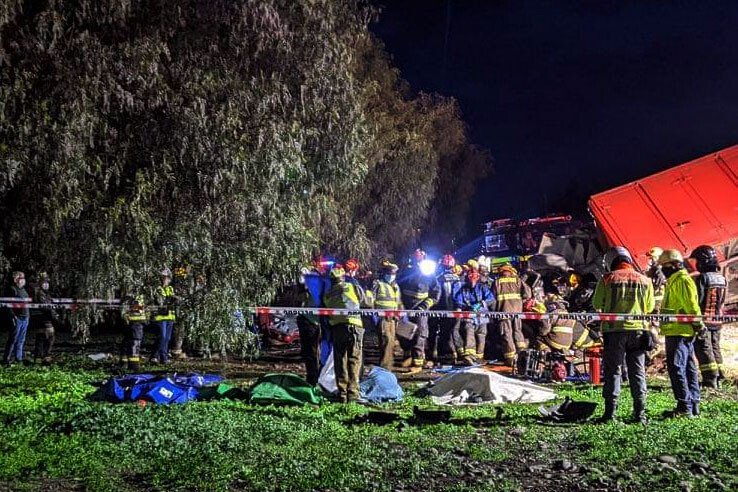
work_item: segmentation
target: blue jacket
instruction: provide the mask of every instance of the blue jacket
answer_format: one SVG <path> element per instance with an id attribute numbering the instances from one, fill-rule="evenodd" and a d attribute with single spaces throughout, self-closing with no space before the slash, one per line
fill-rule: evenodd
<path id="1" fill-rule="evenodd" d="M 473 287 L 466 281 L 455 291 L 453 296 L 455 308 L 467 311 L 478 311 L 482 309 L 488 310 L 488 306 L 495 303 L 495 298 L 492 292 L 487 285 L 479 282 Z"/>

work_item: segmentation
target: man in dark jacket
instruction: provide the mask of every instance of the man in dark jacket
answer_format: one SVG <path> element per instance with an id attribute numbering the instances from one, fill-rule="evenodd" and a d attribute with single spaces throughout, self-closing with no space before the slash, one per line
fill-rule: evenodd
<path id="1" fill-rule="evenodd" d="M 10 332 L 4 353 L 3 363 L 8 366 L 14 361 L 22 362 L 24 357 L 24 347 L 29 321 L 29 308 L 21 304 L 29 302 L 29 296 L 25 288 L 26 280 L 23 272 L 17 271 L 12 274 L 13 283 L 8 289 L 6 293 L 6 297 L 18 299 L 20 305 L 7 309 L 8 317 L 10 321 Z"/>
<path id="2" fill-rule="evenodd" d="M 52 305 L 52 297 L 50 293 L 50 282 L 48 273 L 41 273 L 38 278 L 39 283 L 34 292 L 34 303 L 47 305 L 48 307 L 36 308 L 33 313 L 32 319 L 36 334 L 34 354 L 34 360 L 41 360 L 45 363 L 51 362 L 50 356 L 55 336 L 55 324 L 59 322 L 58 314 Z"/>

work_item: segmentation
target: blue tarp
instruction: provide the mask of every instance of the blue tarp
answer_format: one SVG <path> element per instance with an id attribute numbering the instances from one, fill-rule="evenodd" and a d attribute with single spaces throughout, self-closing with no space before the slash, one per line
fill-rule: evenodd
<path id="1" fill-rule="evenodd" d="M 199 393 L 197 389 L 205 386 L 217 384 L 224 380 L 221 376 L 209 374 L 202 375 L 195 373 L 157 376 L 149 374 L 133 374 L 111 379 L 106 382 L 101 389 L 102 395 L 109 401 L 117 403 L 145 400 L 160 404 L 178 404 L 197 399 Z"/>
<path id="2" fill-rule="evenodd" d="M 392 372 L 378 366 L 374 366 L 369 373 L 360 383 L 360 391 L 362 400 L 373 403 L 392 402 L 398 402 L 402 400 L 404 395 L 402 388 L 399 386 L 397 378 Z"/>

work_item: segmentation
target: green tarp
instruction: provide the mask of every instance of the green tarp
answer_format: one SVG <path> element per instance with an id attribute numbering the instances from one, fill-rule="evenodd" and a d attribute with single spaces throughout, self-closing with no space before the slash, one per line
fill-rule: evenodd
<path id="1" fill-rule="evenodd" d="M 253 404 L 300 405 L 308 404 L 317 405 L 322 403 L 323 399 L 319 394 L 316 388 L 310 385 L 301 377 L 295 374 L 273 374 L 268 374 L 262 377 L 251 387 L 249 402 Z"/>

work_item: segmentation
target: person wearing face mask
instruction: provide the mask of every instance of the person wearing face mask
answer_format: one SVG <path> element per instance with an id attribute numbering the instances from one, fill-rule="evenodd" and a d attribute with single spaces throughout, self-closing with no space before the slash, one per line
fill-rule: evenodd
<path id="1" fill-rule="evenodd" d="M 375 280 L 372 289 L 375 308 L 397 310 L 403 309 L 402 305 L 400 289 L 396 281 L 396 277 L 399 267 L 388 260 L 384 260 L 381 265 L 380 272 L 381 277 Z M 394 350 L 398 317 L 392 316 L 390 317 L 383 317 L 378 321 L 379 342 L 380 366 L 391 371 L 394 361 Z"/>
<path id="2" fill-rule="evenodd" d="M 9 319 L 11 323 L 9 336 L 6 345 L 4 353 L 3 364 L 10 366 L 14 361 L 23 362 L 24 354 L 24 347 L 29 321 L 29 310 L 27 306 L 8 308 Z M 28 302 L 28 294 L 25 288 L 26 282 L 24 272 L 17 271 L 12 274 L 13 283 L 6 292 L 6 297 L 16 298 L 21 302 Z"/>
<path id="3" fill-rule="evenodd" d="M 700 391 L 698 370 L 695 361 L 694 341 L 697 334 L 701 334 L 706 327 L 702 321 L 693 322 L 666 322 L 661 324 L 661 332 L 665 337 L 667 368 L 672 388 L 677 404 L 674 410 L 665 412 L 664 417 L 693 417 L 699 415 Z M 663 272 L 667 279 L 661 313 L 665 315 L 692 315 L 701 316 L 701 309 L 699 304 L 697 286 L 684 267 L 684 261 L 680 252 L 674 249 L 665 251 L 658 260 Z"/>
<path id="4" fill-rule="evenodd" d="M 477 269 L 471 269 L 467 274 L 467 278 L 461 287 L 456 290 L 453 297 L 456 310 L 467 311 L 479 314 L 489 311 L 489 307 L 495 304 L 495 298 L 491 290 L 484 284 L 480 282 L 480 275 Z M 478 316 L 470 319 L 464 320 L 460 331 L 464 334 L 459 334 L 455 343 L 457 348 L 462 347 L 463 360 L 465 364 L 470 365 L 479 360 L 483 359 L 487 332 L 487 322 L 482 318 Z"/>
<path id="5" fill-rule="evenodd" d="M 55 329 L 54 325 L 60 321 L 56 310 L 51 307 L 37 308 L 33 314 L 32 319 L 36 332 L 34 356 L 34 360 L 41 360 L 45 363 L 50 363 L 51 359 L 50 355 L 55 337 Z M 41 273 L 39 276 L 39 284 L 34 293 L 34 303 L 51 305 L 52 301 L 52 297 L 49 291 L 50 287 L 50 279 L 48 273 Z"/>

